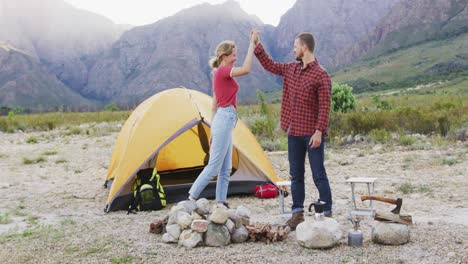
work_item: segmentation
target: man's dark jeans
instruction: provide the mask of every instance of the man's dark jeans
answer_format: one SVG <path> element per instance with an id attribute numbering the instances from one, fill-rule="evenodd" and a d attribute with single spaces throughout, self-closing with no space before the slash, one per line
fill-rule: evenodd
<path id="1" fill-rule="evenodd" d="M 288 156 L 290 167 L 290 174 L 292 178 L 291 183 L 291 189 L 293 201 L 292 212 L 296 213 L 304 210 L 305 190 L 304 182 L 305 164 L 305 155 L 308 154 L 309 161 L 311 168 L 314 182 L 319 192 L 319 196 L 320 200 L 326 202 L 325 213 L 331 213 L 332 207 L 332 195 L 324 164 L 324 139 L 322 136 L 322 142 L 320 146 L 316 148 L 312 148 L 309 143 L 311 136 L 292 136 L 288 135 Z"/>

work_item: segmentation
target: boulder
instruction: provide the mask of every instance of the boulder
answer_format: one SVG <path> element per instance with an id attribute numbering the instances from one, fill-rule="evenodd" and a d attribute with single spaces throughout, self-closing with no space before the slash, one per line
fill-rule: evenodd
<path id="1" fill-rule="evenodd" d="M 322 220 L 307 220 L 299 224 L 296 229 L 296 237 L 299 244 L 304 247 L 309 248 L 330 248 L 337 244 L 342 237 L 342 233 L 336 220 L 331 218 L 326 218 Z"/>
<path id="2" fill-rule="evenodd" d="M 177 224 L 174 224 L 166 226 L 166 233 L 168 233 L 171 237 L 175 238 L 179 238 L 181 231 L 180 226 Z"/>
<path id="3" fill-rule="evenodd" d="M 184 230 L 181 234 L 179 238 L 178 245 L 183 246 L 189 248 L 193 248 L 197 246 L 203 239 L 202 234 L 194 231 L 190 229 L 186 230 Z"/>
<path id="4" fill-rule="evenodd" d="M 189 200 L 185 200 L 187 201 L 182 201 L 178 203 L 178 206 L 180 206 L 184 208 L 186 212 L 190 214 L 197 209 L 197 205 L 195 201 Z"/>
<path id="5" fill-rule="evenodd" d="M 375 225 L 372 229 L 371 237 L 373 242 L 381 244 L 390 245 L 401 245 L 409 242 L 410 238 L 410 233 L 409 226 L 407 225 L 395 223 L 388 223 L 377 221 L 376 220 Z"/>
<path id="6" fill-rule="evenodd" d="M 231 240 L 234 243 L 240 243 L 244 242 L 248 239 L 249 235 L 249 233 L 247 229 L 243 226 L 242 226 L 239 228 L 235 229 L 232 235 Z"/>
<path id="7" fill-rule="evenodd" d="M 196 202 L 197 207 L 196 212 L 201 215 L 209 214 L 210 212 L 210 204 L 208 200 L 204 198 L 200 198 L 202 199 L 198 199 Z"/>
<path id="8" fill-rule="evenodd" d="M 226 209 L 222 207 L 217 207 L 219 208 L 214 209 L 212 213 L 209 218 L 210 221 L 215 223 L 218 224 L 225 224 L 228 218 L 228 213 Z"/>
<path id="9" fill-rule="evenodd" d="M 219 247 L 228 245 L 230 243 L 231 237 L 229 232 L 226 226 L 218 224 L 212 223 L 211 222 L 208 226 L 207 232 L 205 234 L 205 245 L 215 247 Z"/>
<path id="10" fill-rule="evenodd" d="M 188 213 L 184 212 L 180 212 L 179 214 L 178 212 L 177 224 L 180 226 L 181 230 L 188 228 L 191 224 L 193 219 L 192 218 Z"/>

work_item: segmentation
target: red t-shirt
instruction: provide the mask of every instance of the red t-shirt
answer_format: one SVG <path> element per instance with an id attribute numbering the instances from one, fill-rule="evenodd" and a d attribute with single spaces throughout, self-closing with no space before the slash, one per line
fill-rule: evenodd
<path id="1" fill-rule="evenodd" d="M 239 86 L 236 80 L 232 77 L 230 75 L 233 67 L 227 66 L 220 66 L 215 72 L 213 78 L 213 83 L 214 93 L 217 99 L 217 107 L 226 107 L 232 105 L 237 108 L 237 94 Z"/>

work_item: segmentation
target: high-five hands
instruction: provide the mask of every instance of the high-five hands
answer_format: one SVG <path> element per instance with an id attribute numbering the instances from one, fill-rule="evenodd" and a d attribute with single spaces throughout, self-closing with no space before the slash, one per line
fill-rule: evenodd
<path id="1" fill-rule="evenodd" d="M 250 32 L 251 39 L 251 43 L 252 41 L 254 45 L 258 45 L 259 41 L 260 43 L 259 35 L 259 31 L 255 29 Z"/>

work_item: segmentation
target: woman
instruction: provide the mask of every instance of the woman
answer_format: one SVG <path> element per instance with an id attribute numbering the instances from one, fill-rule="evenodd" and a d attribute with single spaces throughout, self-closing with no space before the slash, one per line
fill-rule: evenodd
<path id="1" fill-rule="evenodd" d="M 254 42 L 258 37 L 258 32 L 254 31 L 251 34 L 250 43 L 246 57 L 241 67 L 234 67 L 237 53 L 235 43 L 231 41 L 224 41 L 219 44 L 216 49 L 216 57 L 209 62 L 213 70 L 213 88 L 214 92 L 213 105 L 213 117 L 211 127 L 211 141 L 209 162 L 205 167 L 194 183 L 189 191 L 189 200 L 196 200 L 207 185 L 217 175 L 216 200 L 219 205 L 228 206 L 226 200 L 232 164 L 232 133 L 237 121 L 237 94 L 239 86 L 233 77 L 243 76 L 250 72 L 253 59 L 253 52 L 255 47 Z"/>

